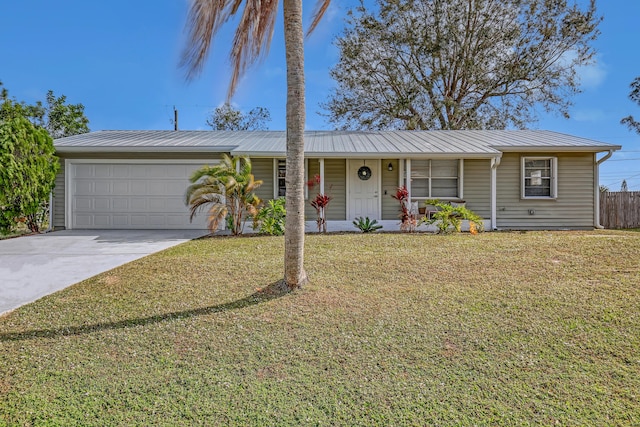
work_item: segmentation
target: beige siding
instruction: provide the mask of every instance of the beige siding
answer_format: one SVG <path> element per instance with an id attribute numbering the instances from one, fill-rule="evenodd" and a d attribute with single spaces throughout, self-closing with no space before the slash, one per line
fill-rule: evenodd
<path id="1" fill-rule="evenodd" d="M 398 160 L 388 160 L 383 159 L 381 163 L 382 173 L 382 220 L 399 220 L 399 212 L 400 214 L 399 202 L 392 197 L 396 192 L 398 188 L 399 176 L 399 164 Z M 391 163 L 393 167 L 393 171 L 389 171 L 388 168 L 389 163 Z"/>
<path id="2" fill-rule="evenodd" d="M 466 207 L 473 211 L 485 219 L 490 219 L 491 211 L 490 196 L 490 181 L 491 177 L 490 164 L 490 160 L 464 160 L 463 173 L 463 198 L 466 203 Z"/>
<path id="3" fill-rule="evenodd" d="M 308 196 L 305 202 L 305 219 L 309 221 L 316 220 L 316 212 L 314 208 L 310 205 L 310 201 L 314 198 L 319 191 L 318 187 L 308 189 Z M 317 159 L 309 159 L 307 162 L 308 167 L 307 174 L 308 179 L 310 180 L 314 178 L 314 176 L 320 173 L 319 162 Z M 328 187 L 325 187 L 325 190 L 328 190 Z M 331 208 L 331 201 L 329 205 Z"/>
<path id="4" fill-rule="evenodd" d="M 503 229 L 555 229 L 560 228 L 585 229 L 592 228 L 594 224 L 594 155 L 590 153 L 565 154 L 543 153 L 528 154 L 524 153 L 508 153 L 503 156 L 497 172 L 497 227 Z M 521 165 L 520 160 L 522 156 L 553 156 L 558 158 L 557 198 L 547 200 L 521 199 Z"/>
<path id="5" fill-rule="evenodd" d="M 327 220 L 346 220 L 346 161 L 342 159 L 325 159 L 325 190 L 332 198 L 328 208 L 327 215 Z"/>
<path id="6" fill-rule="evenodd" d="M 346 204 L 346 164 L 345 160 L 339 159 L 327 159 L 325 162 L 325 192 L 332 197 L 332 199 L 327 210 L 327 220 L 345 220 Z M 258 190 L 258 196 L 265 201 L 273 199 L 273 187 L 274 183 L 273 166 L 273 159 L 252 159 L 254 175 L 258 179 L 263 179 L 264 183 Z M 308 190 L 308 197 L 305 201 L 305 218 L 310 221 L 316 219 L 316 211 L 309 203 L 319 191 L 319 186 Z M 318 159 L 309 159 L 307 174 L 309 181 L 320 172 Z"/>
<path id="7" fill-rule="evenodd" d="M 256 180 L 262 180 L 263 182 L 261 186 L 255 191 L 259 198 L 265 202 L 273 198 L 274 192 L 274 176 L 273 159 L 253 158 L 251 159 L 252 168 L 252 172 Z"/>
<path id="8" fill-rule="evenodd" d="M 63 159 L 60 159 L 60 169 L 55 180 L 55 187 L 53 191 L 53 206 L 51 207 L 53 215 L 53 221 L 52 226 L 56 229 L 65 229 L 65 163 Z"/>

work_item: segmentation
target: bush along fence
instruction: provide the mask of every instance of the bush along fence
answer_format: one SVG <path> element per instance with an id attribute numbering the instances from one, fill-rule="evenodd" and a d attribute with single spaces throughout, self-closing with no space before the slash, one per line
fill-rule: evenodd
<path id="1" fill-rule="evenodd" d="M 600 195 L 600 222 L 605 228 L 612 229 L 617 229 L 636 228 L 640 227 L 640 191 L 623 191 L 619 192 L 602 192 Z"/>

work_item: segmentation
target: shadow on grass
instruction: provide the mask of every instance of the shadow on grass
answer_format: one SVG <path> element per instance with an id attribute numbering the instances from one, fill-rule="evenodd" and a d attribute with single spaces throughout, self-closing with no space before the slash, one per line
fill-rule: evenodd
<path id="1" fill-rule="evenodd" d="M 39 338 L 52 338 L 63 336 L 81 335 L 104 330 L 116 330 L 159 323 L 167 320 L 182 319 L 222 312 L 241 309 L 279 298 L 290 292 L 285 282 L 281 280 L 271 284 L 244 298 L 223 304 L 176 312 L 161 314 L 142 318 L 128 319 L 115 322 L 100 323 L 87 325 L 35 330 L 11 333 L 0 333 L 0 342 L 25 340 Z"/>

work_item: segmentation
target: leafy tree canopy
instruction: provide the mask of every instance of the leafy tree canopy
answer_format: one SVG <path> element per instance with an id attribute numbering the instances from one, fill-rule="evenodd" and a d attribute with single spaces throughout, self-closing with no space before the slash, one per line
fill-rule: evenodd
<path id="1" fill-rule="evenodd" d="M 558 111 L 567 118 L 572 95 L 579 92 L 578 67 L 590 64 L 595 53 L 591 45 L 599 34 L 597 27 L 602 18 L 596 16 L 595 0 L 591 0 L 584 9 L 565 0 L 376 0 L 377 8 L 366 7 L 364 2 L 350 12 L 346 31 L 336 41 L 341 54 L 338 64 L 330 71 L 337 84 L 323 108 L 327 108 L 329 121 L 340 129 L 501 129 L 509 127 L 524 128 L 527 124 L 536 120 L 535 110 L 541 107 L 548 111 Z"/>
<path id="2" fill-rule="evenodd" d="M 20 220 L 25 220 L 32 231 L 39 231 L 40 224 L 37 218 L 47 201 L 54 184 L 55 177 L 59 167 L 59 163 L 54 153 L 53 141 L 45 129 L 36 127 L 24 117 L 16 116 L 0 121 L 0 192 L 0 229 L 7 232 Z"/>
<path id="3" fill-rule="evenodd" d="M 251 130 L 268 130 L 267 122 L 271 121 L 271 117 L 269 111 L 265 108 L 261 107 L 257 107 L 245 114 L 228 103 L 225 103 L 224 105 L 215 109 L 205 123 L 214 130 L 242 131 Z"/>
<path id="4" fill-rule="evenodd" d="M 19 102 L 14 99 L 9 97 L 8 90 L 0 83 L 0 120 L 21 116 L 26 118 L 33 124 L 46 130 L 53 139 L 89 132 L 88 125 L 89 121 L 84 114 L 84 104 L 68 104 L 66 95 L 56 96 L 52 90 L 48 91 L 44 102 L 38 101 L 33 105 L 26 104 L 24 101 Z"/>
<path id="5" fill-rule="evenodd" d="M 640 106 L 640 76 L 634 79 L 630 86 L 631 90 L 629 98 Z M 622 119 L 620 123 L 627 125 L 630 129 L 635 131 L 640 134 L 640 122 L 636 121 L 632 115 Z"/>

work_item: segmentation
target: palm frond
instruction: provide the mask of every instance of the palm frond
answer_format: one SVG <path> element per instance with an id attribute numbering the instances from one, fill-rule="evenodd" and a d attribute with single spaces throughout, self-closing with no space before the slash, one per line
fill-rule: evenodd
<path id="1" fill-rule="evenodd" d="M 313 20 L 306 33 L 307 37 L 314 31 L 327 10 L 330 4 L 330 0 L 317 0 L 316 7 L 313 14 Z"/>
<path id="2" fill-rule="evenodd" d="M 216 35 L 222 25 L 232 14 L 236 12 L 241 0 L 192 0 L 187 20 L 187 26 L 189 34 L 187 47 L 183 51 L 180 63 L 181 67 L 186 68 L 186 73 L 187 79 L 191 80 L 201 72 L 210 49 L 213 37 Z"/>
<path id="3" fill-rule="evenodd" d="M 213 206 L 220 205 L 226 205 L 220 202 L 219 195 L 211 194 L 204 194 L 200 196 L 191 199 L 189 204 L 190 208 L 190 220 L 191 222 L 196 215 L 205 205 L 212 204 Z"/>
<path id="4" fill-rule="evenodd" d="M 235 34 L 230 53 L 230 59 L 232 66 L 232 72 L 227 97 L 229 99 L 233 96 L 239 80 L 245 73 L 247 68 L 259 60 L 265 54 L 269 51 L 271 41 L 273 34 L 278 5 L 278 0 L 245 0 L 245 5 L 244 10 Z"/>
<path id="5" fill-rule="evenodd" d="M 228 207 L 223 204 L 213 204 L 209 210 L 208 215 L 208 227 L 211 232 L 215 232 L 217 230 L 220 223 L 222 221 L 227 217 L 228 213 Z"/>

